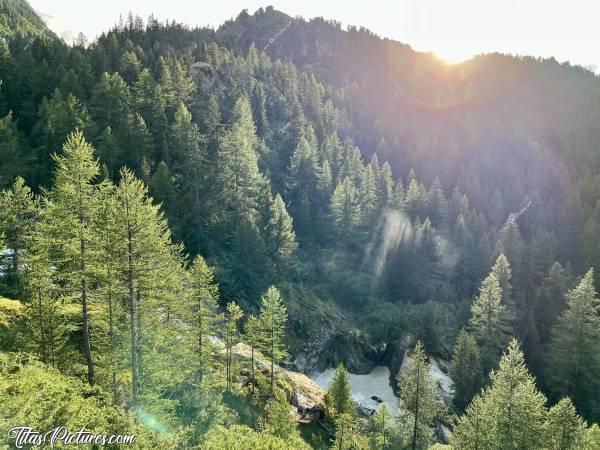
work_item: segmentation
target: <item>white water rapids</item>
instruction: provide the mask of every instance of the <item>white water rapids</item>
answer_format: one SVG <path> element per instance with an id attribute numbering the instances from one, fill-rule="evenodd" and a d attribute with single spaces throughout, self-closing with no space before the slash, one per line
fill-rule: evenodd
<path id="1" fill-rule="evenodd" d="M 370 397 L 376 396 L 386 403 L 392 415 L 397 416 L 399 415 L 398 399 L 395 395 L 390 384 L 390 372 L 388 368 L 384 366 L 376 366 L 370 373 L 365 375 L 349 374 L 352 396 L 356 403 L 362 406 L 376 411 L 381 405 Z M 329 386 L 335 373 L 335 369 L 331 368 L 319 373 L 312 374 L 310 378 L 318 384 L 322 388 L 326 390 Z"/>

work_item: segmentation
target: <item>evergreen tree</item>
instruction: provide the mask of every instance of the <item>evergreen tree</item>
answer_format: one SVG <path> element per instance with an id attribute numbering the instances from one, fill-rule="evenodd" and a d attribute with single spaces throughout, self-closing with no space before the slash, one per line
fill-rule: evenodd
<path id="1" fill-rule="evenodd" d="M 52 162 L 51 154 L 59 153 L 69 134 L 76 129 L 85 131 L 90 124 L 90 117 L 86 107 L 72 94 L 65 95 L 57 88 L 49 99 L 44 98 L 39 108 L 39 119 L 35 126 L 34 132 L 38 139 L 37 158 L 41 165 L 39 176 L 35 178 L 38 184 L 47 185 L 51 178 Z"/>
<path id="2" fill-rule="evenodd" d="M 342 362 L 337 366 L 335 374 L 325 395 L 324 400 L 325 416 L 331 421 L 335 423 L 338 417 L 344 415 L 352 417 L 355 415 L 356 407 L 351 395 L 351 388 L 348 373 Z"/>
<path id="3" fill-rule="evenodd" d="M 260 321 L 256 316 L 250 315 L 247 320 L 244 327 L 244 337 L 245 341 L 251 348 L 251 380 L 253 388 L 256 382 L 255 373 L 255 349 L 262 347 L 263 339 Z"/>
<path id="4" fill-rule="evenodd" d="M 377 213 L 379 208 L 378 185 L 378 180 L 372 164 L 368 164 L 361 179 L 359 193 L 361 204 L 361 223 L 366 227 L 370 229 L 374 223 L 378 220 Z"/>
<path id="5" fill-rule="evenodd" d="M 573 284 L 573 275 L 558 262 L 553 264 L 548 272 L 547 276 L 543 278 L 535 304 L 535 314 L 538 331 L 541 342 L 548 342 L 551 330 L 560 315 L 567 306 L 566 293 Z"/>
<path id="6" fill-rule="evenodd" d="M 464 449 L 498 449 L 499 442 L 506 449 L 543 449 L 543 429 L 546 413 L 544 406 L 547 399 L 536 388 L 534 380 L 526 368 L 523 354 L 517 342 L 512 340 L 501 360 L 498 370 L 493 371 L 490 378 L 492 383 L 481 395 L 476 397 L 465 413 L 459 420 L 453 434 L 453 447 Z"/>
<path id="7" fill-rule="evenodd" d="M 285 334 L 285 326 L 287 319 L 287 311 L 279 291 L 275 286 L 271 286 L 262 298 L 259 320 L 260 321 L 261 333 L 264 337 L 261 350 L 264 355 L 269 359 L 271 367 L 270 370 L 270 385 L 271 395 L 274 395 L 274 383 L 275 375 L 274 366 L 275 362 L 283 359 L 287 354 L 283 341 Z"/>
<path id="8" fill-rule="evenodd" d="M 213 272 L 202 256 L 197 255 L 189 271 L 190 303 L 193 309 L 193 315 L 190 315 L 190 320 L 192 332 L 196 345 L 193 347 L 196 349 L 200 368 L 203 369 L 210 365 L 212 359 L 210 341 L 210 337 L 215 335 L 216 327 L 216 322 L 219 318 L 218 311 L 218 287 L 215 282 Z"/>
<path id="9" fill-rule="evenodd" d="M 470 329 L 477 340 L 483 353 L 482 365 L 485 375 L 493 368 L 502 349 L 506 344 L 510 336 L 509 316 L 505 307 L 502 303 L 502 290 L 497 279 L 495 274 L 490 273 L 483 282 L 480 288 L 480 293 L 471 306 L 471 312 L 472 316 L 469 323 Z"/>
<path id="10" fill-rule="evenodd" d="M 582 419 L 578 416 L 574 406 L 569 398 L 563 398 L 557 404 L 550 408 L 544 427 L 544 433 L 547 450 L 574 450 L 582 448 L 583 439 L 585 435 L 585 425 Z"/>
<path id="11" fill-rule="evenodd" d="M 56 176 L 47 211 L 47 224 L 58 255 L 54 262 L 61 274 L 59 282 L 65 287 L 69 295 L 77 296 L 82 308 L 83 354 L 86 360 L 88 384 L 93 385 L 95 381 L 94 359 L 92 353 L 92 340 L 90 334 L 90 309 L 91 293 L 95 279 L 98 245 L 94 230 L 99 208 L 99 187 L 95 182 L 100 170 L 99 165 L 94 156 L 94 149 L 85 139 L 81 132 L 75 132 L 68 137 L 63 149 L 63 155 L 56 156 Z"/>
<path id="12" fill-rule="evenodd" d="M 553 392 L 561 396 L 570 396 L 583 414 L 592 414 L 600 400 L 598 396 L 599 389 L 600 367 L 599 349 L 600 345 L 600 323 L 599 302 L 594 284 L 594 272 L 591 268 L 586 274 L 577 287 L 569 291 L 567 295 L 568 307 L 562 314 L 553 329 L 548 354 L 547 374 L 550 386 Z"/>
<path id="13" fill-rule="evenodd" d="M 101 129 L 108 127 L 115 129 L 123 119 L 129 107 L 131 94 L 128 86 L 118 73 L 110 75 L 106 72 L 101 75 L 99 80 L 94 87 L 90 101 L 90 112 L 94 118 L 96 125 Z"/>
<path id="14" fill-rule="evenodd" d="M 293 225 L 293 219 L 288 213 L 282 198 L 278 193 L 272 204 L 269 225 L 268 245 L 271 249 L 270 253 L 276 261 L 284 262 L 290 258 L 297 247 Z"/>
<path id="15" fill-rule="evenodd" d="M 11 189 L 0 192 L 0 232 L 3 235 L 5 244 L 12 250 L 7 259 L 6 266 L 8 270 L 7 279 L 9 286 L 9 293 L 16 295 L 20 294 L 19 281 L 19 270 L 21 266 L 21 257 L 25 253 L 28 239 L 34 229 L 39 207 L 36 199 L 21 177 L 17 177 Z"/>
<path id="16" fill-rule="evenodd" d="M 335 439 L 331 448 L 337 450 L 349 450 L 358 449 L 360 450 L 368 448 L 368 444 L 365 438 L 360 433 L 359 427 L 354 418 L 351 414 L 342 413 L 337 416 L 335 420 Z"/>
<path id="17" fill-rule="evenodd" d="M 224 210 L 234 223 L 243 221 L 253 224 L 258 220 L 258 210 L 259 196 L 266 181 L 259 170 L 257 150 L 258 142 L 255 132 L 255 128 L 249 103 L 246 98 L 240 98 L 235 105 L 233 115 L 234 119 L 231 128 L 223 135 L 219 150 L 219 158 L 218 165 L 220 175 L 219 179 Z"/>
<path id="18" fill-rule="evenodd" d="M 355 228 L 360 222 L 360 209 L 358 193 L 351 181 L 347 176 L 342 182 L 337 185 L 331 198 L 330 211 L 332 221 L 335 233 L 340 236 L 344 236 L 348 240 L 350 240 Z"/>
<path id="19" fill-rule="evenodd" d="M 64 361 L 66 347 L 69 335 L 73 328 L 63 313 L 63 301 L 60 297 L 59 288 L 56 284 L 53 274 L 50 256 L 50 241 L 40 231 L 34 231 L 28 236 L 27 243 L 28 250 L 24 257 L 24 269 L 20 276 L 23 281 L 24 287 L 23 293 L 27 299 L 25 314 L 25 319 L 28 326 L 25 338 L 28 348 L 39 357 L 43 363 L 56 368 Z"/>
<path id="20" fill-rule="evenodd" d="M 26 141 L 18 129 L 16 122 L 11 111 L 5 116 L 0 118 L 0 187 L 9 187 L 13 182 L 17 176 L 27 177 L 31 172 L 33 161 L 32 155 L 28 150 Z"/>
<path id="21" fill-rule="evenodd" d="M 449 368 L 449 374 L 455 383 L 454 401 L 457 407 L 462 410 L 467 406 L 472 398 L 479 390 L 481 386 L 482 378 L 479 348 L 474 337 L 467 333 L 464 329 L 460 332 L 454 347 L 452 359 Z"/>
<path id="22" fill-rule="evenodd" d="M 388 407 L 386 403 L 382 403 L 377 411 L 371 416 L 369 433 L 370 449 L 375 450 L 385 450 L 391 448 L 393 438 L 395 431 L 395 424 Z"/>
<path id="23" fill-rule="evenodd" d="M 512 302 L 512 286 L 510 282 L 512 274 L 510 263 L 504 254 L 500 254 L 497 258 L 490 272 L 496 276 L 502 290 L 502 301 L 506 308 L 513 308 L 514 306 Z"/>
<path id="24" fill-rule="evenodd" d="M 122 169 L 120 175 L 121 180 L 116 190 L 117 210 L 117 218 L 120 254 L 118 260 L 117 277 L 123 281 L 127 294 L 127 305 L 129 312 L 130 350 L 131 354 L 132 392 L 134 402 L 138 402 L 141 386 L 140 380 L 141 360 L 141 330 L 143 315 L 142 305 L 150 294 L 158 292 L 161 286 L 170 282 L 169 272 L 171 263 L 178 261 L 181 249 L 172 243 L 167 223 L 158 206 L 154 205 L 143 182 L 136 178 L 130 170 Z M 149 307 L 146 311 L 152 311 Z"/>
<path id="25" fill-rule="evenodd" d="M 226 354 L 226 380 L 227 388 L 230 390 L 233 378 L 233 360 L 232 349 L 240 340 L 240 335 L 238 325 L 243 316 L 243 312 L 239 306 L 233 300 L 227 304 L 225 315 L 224 335 L 224 339 Z"/>
<path id="26" fill-rule="evenodd" d="M 598 424 L 594 424 L 588 428 L 585 434 L 583 448 L 585 450 L 600 450 L 600 427 Z"/>
<path id="27" fill-rule="evenodd" d="M 406 411 L 401 420 L 404 431 L 404 446 L 413 450 L 426 449 L 430 445 L 434 422 L 444 414 L 446 408 L 443 402 L 439 397 L 438 387 L 434 380 L 429 376 L 430 367 L 422 344 L 418 341 L 412 352 L 405 371 L 400 376 L 398 382 L 402 408 Z"/>
<path id="28" fill-rule="evenodd" d="M 301 439 L 297 424 L 294 418 L 291 407 L 283 393 L 279 392 L 274 397 L 270 399 L 265 409 L 264 420 L 264 427 L 266 432 L 271 435 L 284 439 L 288 442 L 296 442 L 301 441 Z"/>

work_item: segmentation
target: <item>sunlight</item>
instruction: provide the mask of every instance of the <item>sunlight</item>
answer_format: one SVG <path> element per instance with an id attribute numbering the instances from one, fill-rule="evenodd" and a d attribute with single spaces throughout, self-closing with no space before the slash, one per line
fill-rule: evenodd
<path id="1" fill-rule="evenodd" d="M 458 64 L 463 62 L 469 59 L 473 56 L 467 52 L 456 47 L 452 48 L 437 50 L 431 53 L 437 59 L 446 64 L 451 65 Z"/>

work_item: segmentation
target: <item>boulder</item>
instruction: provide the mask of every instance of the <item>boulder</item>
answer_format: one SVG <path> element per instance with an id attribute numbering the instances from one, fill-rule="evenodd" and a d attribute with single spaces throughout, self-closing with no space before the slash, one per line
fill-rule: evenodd
<path id="1" fill-rule="evenodd" d="M 288 370 L 276 364 L 274 368 L 277 384 L 285 390 L 290 400 L 290 404 L 295 408 L 294 414 L 298 423 L 311 423 L 319 420 L 322 414 L 325 391 L 307 376 L 301 373 Z M 232 354 L 241 360 L 249 362 L 251 358 L 251 347 L 243 343 L 238 343 L 232 349 Z M 266 374 L 270 373 L 270 361 L 263 356 L 260 352 L 254 351 L 255 369 Z M 242 379 L 246 381 L 250 371 L 246 368 L 240 368 L 240 374 Z"/>

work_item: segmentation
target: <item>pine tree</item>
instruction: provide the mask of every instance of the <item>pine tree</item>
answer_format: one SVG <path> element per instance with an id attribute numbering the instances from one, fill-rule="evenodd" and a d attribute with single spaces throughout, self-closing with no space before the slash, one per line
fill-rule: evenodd
<path id="1" fill-rule="evenodd" d="M 27 178 L 31 171 L 33 160 L 31 153 L 28 150 L 26 141 L 23 135 L 19 130 L 11 112 L 5 116 L 0 118 L 0 188 L 5 187 L 9 187 L 15 178 L 20 175 Z"/>
<path id="2" fill-rule="evenodd" d="M 316 139 L 311 126 L 308 130 L 301 136 L 297 146 L 291 158 L 287 186 L 287 198 L 301 231 L 304 233 L 312 232 L 311 228 L 314 216 L 314 207 L 318 205 L 319 193 L 320 168 L 318 159 Z"/>
<path id="3" fill-rule="evenodd" d="M 270 373 L 270 385 L 271 395 L 274 395 L 274 381 L 275 377 L 274 366 L 275 362 L 284 358 L 287 354 L 283 341 L 285 334 L 285 326 L 287 319 L 287 311 L 279 291 L 275 286 L 271 286 L 263 297 L 259 317 L 261 331 L 264 338 L 261 349 L 263 354 L 269 359 L 271 364 Z"/>
<path id="4" fill-rule="evenodd" d="M 284 439 L 288 442 L 300 441 L 301 439 L 297 424 L 292 413 L 292 408 L 282 392 L 278 392 L 274 397 L 269 400 L 265 409 L 264 420 L 264 426 L 267 433 Z"/>
<path id="5" fill-rule="evenodd" d="M 337 185 L 331 198 L 330 211 L 332 221 L 335 233 L 340 236 L 344 236 L 346 239 L 350 240 L 355 228 L 360 222 L 360 209 L 358 193 L 350 178 L 346 177 L 342 182 Z"/>
<path id="6" fill-rule="evenodd" d="M 95 182 L 100 170 L 99 165 L 94 156 L 94 149 L 85 139 L 81 131 L 70 134 L 63 148 L 63 154 L 55 157 L 57 167 L 54 184 L 47 210 L 48 226 L 59 256 L 54 262 L 61 275 L 61 282 L 69 294 L 79 298 L 82 309 L 83 353 L 86 360 L 88 384 L 93 385 L 95 381 L 95 374 L 90 331 L 90 317 L 89 313 L 92 287 L 95 279 L 98 245 L 94 230 L 99 208 L 99 187 Z"/>
<path id="7" fill-rule="evenodd" d="M 600 427 L 598 424 L 594 424 L 588 428 L 585 434 L 583 447 L 583 450 L 600 450 Z"/>
<path id="8" fill-rule="evenodd" d="M 598 357 L 600 344 L 600 305 L 594 285 L 594 272 L 591 268 L 586 274 L 577 287 L 568 292 L 567 297 L 568 304 L 567 308 L 561 315 L 557 323 L 552 330 L 552 336 L 548 352 L 548 359 L 547 372 L 549 384 L 553 392 L 561 396 L 570 396 L 583 414 L 592 414 L 595 405 L 599 400 L 600 358 Z"/>
<path id="9" fill-rule="evenodd" d="M 119 245 L 122 251 L 118 260 L 117 276 L 123 281 L 127 294 L 127 305 L 129 312 L 129 321 L 133 402 L 137 402 L 140 394 L 141 347 L 142 341 L 140 336 L 143 317 L 142 305 L 148 300 L 149 295 L 158 293 L 161 287 L 170 282 L 169 274 L 180 256 L 181 247 L 172 244 L 170 232 L 167 223 L 158 206 L 154 205 L 143 182 L 136 178 L 130 170 L 122 169 L 120 175 L 121 180 L 116 190 Z M 145 311 L 152 311 L 149 307 Z"/>
<path id="10" fill-rule="evenodd" d="M 492 268 L 491 271 L 497 278 L 502 290 L 502 301 L 506 308 L 511 308 L 514 306 L 512 302 L 512 286 L 510 282 L 512 276 L 512 272 L 510 264 L 508 260 L 504 254 L 500 254 L 497 258 L 495 263 Z"/>
<path id="11" fill-rule="evenodd" d="M 110 75 L 106 72 L 101 75 L 99 80 L 94 87 L 90 101 L 90 111 L 94 119 L 96 126 L 101 129 L 108 127 L 115 129 L 123 119 L 130 103 L 130 92 L 128 86 L 118 73 Z"/>
<path id="12" fill-rule="evenodd" d="M 293 225 L 293 219 L 288 213 L 282 198 L 277 193 L 271 207 L 271 216 L 269 221 L 268 244 L 271 249 L 270 253 L 276 261 L 284 262 L 290 258 L 297 247 Z"/>
<path id="13" fill-rule="evenodd" d="M 210 347 L 210 337 L 215 335 L 216 322 L 218 318 L 218 287 L 214 280 L 214 275 L 212 270 L 207 264 L 203 257 L 198 255 L 194 260 L 190 268 L 189 273 L 190 304 L 193 312 L 189 317 L 193 338 L 196 344 L 194 347 L 198 356 L 199 366 L 202 369 L 210 365 L 211 358 Z"/>
<path id="14" fill-rule="evenodd" d="M 68 322 L 62 311 L 64 300 L 60 298 L 59 289 L 53 276 L 52 265 L 50 257 L 50 240 L 38 230 L 31 233 L 27 239 L 28 250 L 24 257 L 24 270 L 20 274 L 24 287 L 23 291 L 26 301 L 25 319 L 27 324 L 26 342 L 29 349 L 40 358 L 43 363 L 56 368 L 62 362 L 69 335 L 73 328 Z"/>
<path id="15" fill-rule="evenodd" d="M 174 165 L 180 165 L 190 178 L 195 201 L 198 202 L 199 193 L 203 175 L 207 161 L 207 155 L 205 154 L 204 139 L 199 132 L 198 127 L 192 120 L 192 115 L 182 102 L 175 113 L 173 122 L 170 127 L 170 156 L 174 161 Z"/>
<path id="16" fill-rule="evenodd" d="M 38 213 L 38 202 L 22 178 L 17 177 L 11 189 L 0 192 L 0 233 L 3 235 L 5 244 L 13 251 L 10 254 L 10 260 L 7 264 L 8 268 L 8 280 L 13 294 L 17 295 L 20 293 L 19 280 L 19 269 L 21 265 L 20 259 L 26 250 L 26 244 L 29 237 L 33 231 Z"/>
<path id="17" fill-rule="evenodd" d="M 370 447 L 373 450 L 385 450 L 390 448 L 395 430 L 395 426 L 393 418 L 386 403 L 382 403 L 377 411 L 371 416 L 369 433 Z"/>
<path id="18" fill-rule="evenodd" d="M 496 243 L 496 255 L 504 254 L 510 263 L 514 274 L 513 281 L 514 288 L 524 288 L 522 277 L 525 273 L 522 269 L 524 242 L 517 221 L 517 216 L 511 213 L 504 224 L 498 232 L 498 239 Z"/>
<path id="19" fill-rule="evenodd" d="M 41 165 L 39 176 L 35 180 L 40 184 L 47 185 L 51 179 L 52 165 L 51 155 L 59 153 L 69 134 L 76 129 L 85 131 L 90 124 L 90 117 L 86 107 L 72 94 L 64 95 L 59 89 L 55 89 L 50 99 L 44 98 L 39 109 L 39 119 L 35 126 L 34 132 L 37 137 L 39 144 L 37 157 Z"/>
<path id="20" fill-rule="evenodd" d="M 378 181 L 372 164 L 368 164 L 361 179 L 359 194 L 361 205 L 361 222 L 366 228 L 370 229 L 374 223 L 378 220 L 377 213 L 379 209 L 378 186 Z"/>
<path id="21" fill-rule="evenodd" d="M 452 359 L 449 368 L 449 374 L 455 383 L 454 401 L 457 407 L 462 411 L 467 406 L 472 398 L 479 390 L 481 386 L 482 378 L 479 348 L 474 337 L 469 334 L 463 329 L 459 334 L 456 343 L 454 347 Z"/>
<path id="22" fill-rule="evenodd" d="M 245 221 L 254 224 L 258 219 L 258 210 L 259 196 L 266 181 L 259 170 L 257 150 L 258 142 L 255 132 L 255 128 L 249 103 L 246 98 L 240 98 L 235 105 L 233 113 L 233 124 L 225 133 L 220 144 L 218 158 L 220 193 L 223 203 L 223 208 L 233 222 Z"/>
<path id="23" fill-rule="evenodd" d="M 429 375 L 430 367 L 422 344 L 418 341 L 412 352 L 405 371 L 400 376 L 398 382 L 402 407 L 406 412 L 401 419 L 402 424 L 405 429 L 404 445 L 412 450 L 425 449 L 429 446 L 435 420 L 443 415 L 446 408 L 439 396 L 437 384 Z"/>
<path id="24" fill-rule="evenodd" d="M 227 388 L 230 390 L 233 378 L 233 360 L 232 349 L 240 340 L 240 335 L 238 325 L 243 316 L 243 312 L 239 306 L 234 302 L 232 301 L 227 304 L 225 315 L 224 336 L 224 340 L 226 352 L 226 380 Z"/>
<path id="25" fill-rule="evenodd" d="M 502 291 L 495 274 L 490 273 L 483 282 L 481 286 L 479 295 L 472 304 L 471 309 L 472 316 L 469 323 L 469 326 L 478 342 L 483 354 L 482 363 L 484 374 L 488 373 L 496 363 L 497 359 L 510 337 L 509 317 L 505 305 L 502 304 Z"/>
<path id="26" fill-rule="evenodd" d="M 556 261 L 551 267 L 548 272 L 547 276 L 543 278 L 535 304 L 535 310 L 536 322 L 541 342 L 548 342 L 552 327 L 556 322 L 558 318 L 567 306 L 566 293 L 573 285 L 573 274 Z"/>
<path id="27" fill-rule="evenodd" d="M 583 440 L 585 433 L 585 425 L 582 419 L 578 416 L 574 406 L 569 398 L 563 398 L 557 404 L 550 408 L 544 427 L 544 434 L 547 450 L 576 450 L 582 448 Z"/>
<path id="28" fill-rule="evenodd" d="M 493 371 L 490 378 L 492 383 L 481 395 L 476 397 L 465 413 L 459 420 L 453 434 L 453 446 L 457 448 L 490 450 L 497 449 L 500 442 L 503 449 L 543 449 L 543 427 L 546 416 L 545 405 L 546 399 L 536 388 L 534 380 L 526 368 L 523 354 L 516 340 L 512 340 L 501 360 L 498 370 Z"/>
<path id="29" fill-rule="evenodd" d="M 244 337 L 245 341 L 251 348 L 251 381 L 253 388 L 256 382 L 255 373 L 255 350 L 261 347 L 264 339 L 262 334 L 261 325 L 259 320 L 255 315 L 250 315 L 247 320 L 244 327 Z"/>
<path id="30" fill-rule="evenodd" d="M 365 438 L 360 433 L 359 426 L 352 415 L 344 413 L 338 415 L 335 420 L 335 439 L 331 447 L 332 449 L 339 450 L 343 450 L 366 449 L 368 444 Z"/>
<path id="31" fill-rule="evenodd" d="M 117 204 L 114 184 L 106 182 L 100 187 L 99 196 L 98 214 L 94 223 L 93 233 L 97 235 L 97 262 L 95 275 L 98 285 L 96 295 L 107 308 L 108 338 L 106 353 L 111 388 L 114 402 L 117 398 L 117 358 L 119 337 L 119 324 L 124 318 L 119 300 L 123 291 L 123 281 L 117 276 L 118 264 L 122 251 L 117 220 Z"/>
<path id="32" fill-rule="evenodd" d="M 429 211 L 429 216 L 434 226 L 439 226 L 447 219 L 448 207 L 443 188 L 440 180 L 437 176 L 433 182 L 427 195 L 427 203 Z"/>
<path id="33" fill-rule="evenodd" d="M 348 372 L 342 362 L 337 366 L 335 374 L 325 395 L 324 400 L 325 416 L 331 421 L 335 423 L 336 419 L 343 414 L 352 417 L 356 414 L 356 406 L 351 394 L 351 387 Z"/>

